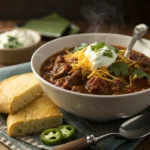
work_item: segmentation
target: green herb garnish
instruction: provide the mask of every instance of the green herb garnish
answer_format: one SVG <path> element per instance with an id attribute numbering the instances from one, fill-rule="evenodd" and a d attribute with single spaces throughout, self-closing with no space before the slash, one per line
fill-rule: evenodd
<path id="1" fill-rule="evenodd" d="M 104 51 L 103 56 L 107 56 L 108 57 L 113 58 L 113 54 L 111 50 L 105 50 L 105 53 Z"/>
<path id="2" fill-rule="evenodd" d="M 110 73 L 114 73 L 115 76 L 118 76 L 123 75 L 124 76 L 129 74 L 129 67 L 127 63 L 121 62 L 116 62 L 118 63 L 114 63 L 108 68 L 110 72 Z"/>
<path id="3" fill-rule="evenodd" d="M 117 53 L 119 53 L 119 50 L 117 48 L 107 45 L 108 48 L 113 50 Z"/>
<path id="4" fill-rule="evenodd" d="M 7 37 L 9 42 L 17 41 L 17 38 L 9 35 Z"/>
<path id="5" fill-rule="evenodd" d="M 21 42 L 20 44 L 17 38 L 9 35 L 7 37 L 8 39 L 8 43 L 6 44 L 4 44 L 4 48 L 18 48 L 22 46 Z"/>
<path id="6" fill-rule="evenodd" d="M 132 68 L 131 73 L 132 78 L 134 75 L 137 75 L 138 79 L 139 78 L 147 77 L 145 78 L 150 79 L 150 75 L 145 72 L 142 70 L 138 68 L 134 69 L 133 70 Z"/>
<path id="7" fill-rule="evenodd" d="M 77 51 L 81 50 L 87 46 L 87 44 L 86 43 L 82 43 L 79 47 L 75 47 L 74 50 L 74 52 L 78 52 Z"/>
<path id="8" fill-rule="evenodd" d="M 111 50 L 116 51 L 114 52 L 119 53 L 119 50 L 111 46 L 105 44 L 105 42 L 100 42 L 94 45 L 91 45 L 91 50 L 95 52 L 101 51 L 100 50 L 100 49 L 106 46 L 106 49 L 104 53 L 103 52 L 103 56 L 106 56 L 110 58 L 113 58 L 113 54 Z"/>
<path id="9" fill-rule="evenodd" d="M 105 42 L 99 42 L 95 45 L 91 45 L 91 50 L 96 52 L 100 50 L 98 49 L 100 49 L 105 46 Z"/>

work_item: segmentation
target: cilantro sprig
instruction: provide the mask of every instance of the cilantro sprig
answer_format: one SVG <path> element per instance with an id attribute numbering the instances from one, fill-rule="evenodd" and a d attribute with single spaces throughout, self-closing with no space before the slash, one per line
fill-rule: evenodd
<path id="1" fill-rule="evenodd" d="M 115 76 L 120 76 L 121 75 L 126 76 L 124 75 L 129 75 L 129 67 L 127 63 L 121 62 L 116 62 L 118 63 L 114 63 L 108 68 L 110 72 L 110 73 L 114 73 Z"/>
<path id="2" fill-rule="evenodd" d="M 8 40 L 8 43 L 4 44 L 4 48 L 18 48 L 22 46 L 23 46 L 21 42 L 20 44 L 17 38 L 10 35 L 7 36 Z"/>
<path id="3" fill-rule="evenodd" d="M 134 77 L 132 76 L 137 75 L 137 78 L 141 78 L 146 77 L 148 79 L 150 79 L 150 75 L 145 72 L 139 68 L 134 68 L 136 69 L 132 69 L 131 72 L 131 76 Z"/>
<path id="4" fill-rule="evenodd" d="M 113 58 L 113 54 L 111 50 L 105 50 L 105 53 L 104 51 L 103 56 L 106 56 L 110 58 Z"/>
<path id="5" fill-rule="evenodd" d="M 93 45 L 91 45 L 91 50 L 96 52 L 100 50 L 99 49 L 103 48 L 105 46 L 105 42 L 98 42 L 97 44 Z"/>
<path id="6" fill-rule="evenodd" d="M 117 53 L 119 53 L 119 50 L 116 48 L 109 45 L 107 45 L 108 48 L 113 50 Z"/>
<path id="7" fill-rule="evenodd" d="M 116 76 L 124 75 L 122 76 L 131 75 L 133 78 L 135 74 L 136 76 L 137 74 L 137 78 L 141 78 L 146 77 L 148 79 L 150 79 L 150 75 L 145 72 L 139 68 L 134 68 L 130 69 L 128 64 L 124 62 L 115 62 L 117 63 L 113 63 L 110 67 L 109 65 L 108 71 L 109 69 L 110 73 L 112 73 Z"/>
<path id="8" fill-rule="evenodd" d="M 81 43 L 81 45 L 77 47 L 74 48 L 74 52 L 76 52 L 80 50 L 81 50 L 87 46 L 87 44 L 85 43 Z"/>
<path id="9" fill-rule="evenodd" d="M 112 50 L 116 52 L 114 53 L 119 53 L 119 50 L 111 46 L 105 44 L 105 42 L 99 42 L 94 45 L 91 45 L 91 50 L 95 52 L 101 51 L 100 50 L 104 47 L 107 49 L 103 52 L 103 56 L 106 56 L 110 58 L 113 58 L 113 55 Z"/>

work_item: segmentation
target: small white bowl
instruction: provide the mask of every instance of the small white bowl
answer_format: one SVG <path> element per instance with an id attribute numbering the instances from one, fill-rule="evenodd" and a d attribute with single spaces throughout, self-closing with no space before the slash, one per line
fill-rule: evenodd
<path id="1" fill-rule="evenodd" d="M 73 92 L 57 87 L 49 83 L 43 79 L 40 75 L 40 70 L 41 66 L 46 59 L 54 54 L 67 47 L 69 48 L 74 47 L 82 43 L 86 43 L 90 44 L 96 41 L 104 41 L 108 44 L 113 45 L 127 47 L 132 37 L 128 36 L 115 34 L 104 34 L 94 33 L 92 34 L 80 34 L 61 38 L 51 41 L 46 44 L 42 46 L 36 51 L 32 57 L 31 62 L 31 66 L 34 73 L 38 79 L 40 84 L 45 92 L 56 105 L 65 110 L 80 117 L 90 120 L 99 121 L 108 121 L 120 118 L 128 117 L 136 114 L 144 109 L 150 105 L 150 89 L 134 93 L 121 95 L 99 95 L 85 94 Z M 143 39 L 135 43 L 134 49 L 150 57 L 150 41 Z"/>
<path id="2" fill-rule="evenodd" d="M 24 47 L 18 48 L 0 48 L 0 64 L 14 64 L 26 62 L 31 60 L 31 57 L 32 55 L 35 51 L 40 45 L 41 37 L 39 33 L 35 31 L 28 29 L 21 28 L 17 28 L 17 30 L 24 30 L 30 33 L 33 38 L 34 42 L 32 45 Z M 8 31 L 10 31 L 9 29 Z"/>

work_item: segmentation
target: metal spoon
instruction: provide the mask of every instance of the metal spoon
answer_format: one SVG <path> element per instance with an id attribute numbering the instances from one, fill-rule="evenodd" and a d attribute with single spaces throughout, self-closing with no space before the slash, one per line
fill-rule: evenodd
<path id="1" fill-rule="evenodd" d="M 111 133 L 103 135 L 98 137 L 94 137 L 94 135 L 87 136 L 86 138 L 80 138 L 80 139 L 57 146 L 54 147 L 53 150 L 81 150 L 86 148 L 90 145 L 94 145 L 98 143 L 100 141 L 108 137 L 113 136 L 117 136 L 129 139 L 130 140 L 134 139 L 138 139 L 143 138 L 149 135 L 150 133 L 150 113 L 146 113 L 132 118 L 127 121 L 121 125 L 119 129 L 119 133 Z"/>
<path id="2" fill-rule="evenodd" d="M 148 26 L 144 24 L 140 24 L 136 26 L 135 27 L 133 31 L 133 36 L 129 45 L 125 52 L 124 57 L 130 57 L 130 54 L 133 47 L 137 40 L 139 40 L 148 30 Z"/>

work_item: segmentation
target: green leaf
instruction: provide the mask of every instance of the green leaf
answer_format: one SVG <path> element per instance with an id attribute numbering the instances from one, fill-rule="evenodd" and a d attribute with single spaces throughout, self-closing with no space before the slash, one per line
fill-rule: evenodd
<path id="1" fill-rule="evenodd" d="M 105 46 L 105 42 L 99 42 L 95 45 L 91 45 L 91 50 L 97 52 L 98 51 Z"/>
<path id="2" fill-rule="evenodd" d="M 7 35 L 8 40 L 9 42 L 16 41 L 17 41 L 17 38 L 10 35 Z"/>
<path id="3" fill-rule="evenodd" d="M 8 43 L 4 44 L 4 48 L 17 48 L 22 46 L 21 42 L 20 44 L 17 38 L 10 35 L 7 36 L 8 40 Z"/>
<path id="4" fill-rule="evenodd" d="M 97 51 L 96 46 L 97 45 L 92 45 L 90 46 L 92 51 Z"/>
<path id="5" fill-rule="evenodd" d="M 108 48 L 113 50 L 117 53 L 119 53 L 119 50 L 117 48 L 107 45 Z"/>
<path id="6" fill-rule="evenodd" d="M 100 49 L 105 46 L 105 42 L 100 42 L 96 44 L 96 49 Z"/>
<path id="7" fill-rule="evenodd" d="M 110 58 L 113 58 L 113 54 L 111 50 L 105 50 L 105 53 L 104 51 L 103 56 L 106 56 Z"/>
<path id="8" fill-rule="evenodd" d="M 91 50 L 97 52 L 102 48 L 105 46 L 107 46 L 107 48 L 110 52 L 112 50 L 116 52 L 117 53 L 119 53 L 119 50 L 111 46 L 105 44 L 105 42 L 99 42 L 95 45 L 91 45 Z M 108 56 L 107 53 L 106 55 Z M 104 55 L 105 57 L 105 54 Z M 109 56 L 110 58 L 110 55 Z"/>
<path id="9" fill-rule="evenodd" d="M 145 72 L 142 70 L 138 68 L 134 69 L 133 70 L 132 68 L 131 73 L 132 78 L 134 75 L 137 75 L 138 79 L 139 78 L 147 77 L 145 78 L 150 79 L 150 75 Z"/>
<path id="10" fill-rule="evenodd" d="M 114 63 L 108 68 L 110 72 L 110 73 L 114 73 L 115 76 L 118 76 L 123 75 L 124 76 L 129 74 L 129 68 L 128 64 L 127 64 L 123 62 L 116 62 L 118 63 Z"/>
<path id="11" fill-rule="evenodd" d="M 86 43 L 82 43 L 79 47 L 75 47 L 74 50 L 74 52 L 78 52 L 77 51 L 81 50 L 87 46 L 87 44 Z"/>

